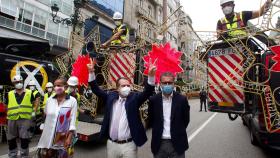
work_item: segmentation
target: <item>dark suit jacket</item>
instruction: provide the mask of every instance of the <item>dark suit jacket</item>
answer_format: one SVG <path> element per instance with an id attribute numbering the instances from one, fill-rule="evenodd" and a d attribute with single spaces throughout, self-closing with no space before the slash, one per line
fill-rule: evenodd
<path id="1" fill-rule="evenodd" d="M 190 116 L 189 112 L 190 108 L 186 97 L 176 92 L 173 92 L 172 104 L 171 111 L 171 121 L 170 125 L 171 141 L 177 153 L 180 154 L 184 153 L 188 148 L 188 139 L 186 131 L 186 129 L 189 123 Z M 148 112 L 149 120 L 149 124 L 152 128 L 152 136 L 151 147 L 153 154 L 157 154 L 159 150 L 161 144 L 163 129 L 164 122 L 163 113 L 163 108 L 162 93 L 159 93 L 154 96 L 152 96 L 149 100 L 149 107 Z"/>
<path id="2" fill-rule="evenodd" d="M 147 138 L 145 130 L 141 121 L 141 119 L 139 111 L 139 107 L 152 95 L 155 87 L 148 84 L 146 84 L 143 92 L 131 92 L 128 96 L 126 100 L 125 105 L 128 123 L 130 130 L 131 135 L 134 142 L 137 146 L 142 146 L 147 140 Z M 97 96 L 102 98 L 105 103 L 105 112 L 103 121 L 100 133 L 101 138 L 105 138 L 108 139 L 109 137 L 110 121 L 113 104 L 118 98 L 119 100 L 119 96 L 118 92 L 114 91 L 110 91 L 106 92 L 100 89 L 96 81 L 91 81 L 93 82 L 89 82 L 89 83 L 94 94 L 98 95 Z"/>

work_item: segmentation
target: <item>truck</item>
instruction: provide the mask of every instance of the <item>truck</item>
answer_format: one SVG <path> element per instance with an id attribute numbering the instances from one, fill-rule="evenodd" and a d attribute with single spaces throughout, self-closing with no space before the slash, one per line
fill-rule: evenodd
<path id="1" fill-rule="evenodd" d="M 52 60 L 54 59 L 55 55 L 47 53 L 50 51 L 50 46 L 48 42 L 40 42 L 24 40 L 15 39 L 0 37 L 0 75 L 1 76 L 0 83 L 0 142 L 6 140 L 6 124 L 7 126 L 6 114 L 7 108 L 6 110 L 5 100 L 7 93 L 14 88 L 11 82 L 12 77 L 17 74 L 19 74 L 23 77 L 24 81 L 24 87 L 26 87 L 30 80 L 36 81 L 36 87 L 43 96 L 45 91 L 45 86 L 47 82 L 53 82 L 59 75 L 59 71 L 53 63 Z"/>
<path id="2" fill-rule="evenodd" d="M 233 120 L 237 118 L 232 115 L 241 116 L 244 125 L 248 126 L 250 133 L 250 138 L 253 145 L 259 145 L 271 148 L 280 149 L 280 121 L 279 104 L 280 96 L 279 94 L 280 84 L 279 80 L 280 72 L 272 70 L 273 65 L 278 63 L 272 59 L 275 55 L 270 48 L 269 42 L 264 42 L 252 36 L 253 37 L 237 38 L 225 41 L 220 40 L 209 44 L 205 52 L 203 52 L 203 59 L 207 64 L 207 78 L 208 86 L 207 90 L 208 94 L 208 110 L 214 112 L 228 113 L 230 119 Z M 275 44 L 272 40 L 272 45 Z"/>

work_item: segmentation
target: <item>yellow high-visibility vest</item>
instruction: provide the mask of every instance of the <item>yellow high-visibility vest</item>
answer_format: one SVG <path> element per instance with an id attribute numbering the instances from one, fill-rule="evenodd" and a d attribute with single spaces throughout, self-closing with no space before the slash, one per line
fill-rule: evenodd
<path id="1" fill-rule="evenodd" d="M 13 90 L 8 93 L 8 104 L 7 119 L 10 120 L 17 120 L 20 118 L 27 119 L 31 119 L 32 115 L 33 107 L 31 101 L 32 90 L 27 90 L 27 89 L 26 88 L 24 97 L 21 103 L 19 104 L 17 103 L 15 95 L 15 91 Z"/>
<path id="2" fill-rule="evenodd" d="M 126 26 L 126 32 L 128 32 L 124 35 L 121 35 L 119 39 L 113 40 L 111 43 L 111 45 L 117 45 L 122 43 L 123 40 L 124 42 L 127 38 L 129 34 L 129 30 Z M 120 31 L 124 25 L 123 24 L 121 25 L 115 29 L 113 31 L 114 34 Z"/>
<path id="3" fill-rule="evenodd" d="M 53 91 L 49 97 L 49 94 L 47 92 L 44 96 L 44 98 L 43 103 L 41 107 L 43 109 L 44 109 L 48 98 L 54 96 L 55 94 Z"/>
<path id="4" fill-rule="evenodd" d="M 235 13 L 232 23 L 229 22 L 225 17 L 220 20 L 222 26 L 222 30 L 223 32 L 227 32 L 227 34 L 228 34 L 230 38 L 232 38 L 240 36 L 247 36 L 247 33 L 245 29 L 245 25 L 243 21 L 243 19 L 242 12 L 240 13 Z"/>

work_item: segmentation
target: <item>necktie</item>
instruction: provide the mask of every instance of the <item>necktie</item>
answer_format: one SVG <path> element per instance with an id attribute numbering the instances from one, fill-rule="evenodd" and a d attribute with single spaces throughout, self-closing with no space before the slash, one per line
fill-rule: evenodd
<path id="1" fill-rule="evenodd" d="M 122 106 L 124 106 L 123 104 L 125 103 L 125 99 L 122 98 L 118 100 L 119 103 L 114 106 L 118 106 L 115 108 L 114 115 L 113 113 L 114 118 L 112 118 L 112 122 L 113 121 L 111 125 L 112 125 L 111 135 L 111 139 L 116 140 L 118 139 L 118 133 L 119 125 L 120 121 L 121 113 Z"/>

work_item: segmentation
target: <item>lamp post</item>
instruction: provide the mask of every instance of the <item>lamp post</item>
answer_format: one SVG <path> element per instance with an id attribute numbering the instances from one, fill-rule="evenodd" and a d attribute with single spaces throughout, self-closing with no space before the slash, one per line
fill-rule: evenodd
<path id="1" fill-rule="evenodd" d="M 72 26 L 73 28 L 73 32 L 77 31 L 76 30 L 76 27 L 82 28 L 85 24 L 85 23 L 86 22 L 82 21 L 80 13 L 80 8 L 81 8 L 89 1 L 87 0 L 74 0 L 74 14 L 70 15 L 70 17 L 68 18 L 60 19 L 57 15 L 59 8 L 57 4 L 55 2 L 51 7 L 52 15 L 53 19 L 52 19 L 54 23 L 58 24 L 59 23 L 69 26 Z M 98 15 L 94 14 L 89 20 L 98 21 L 99 17 Z"/>

